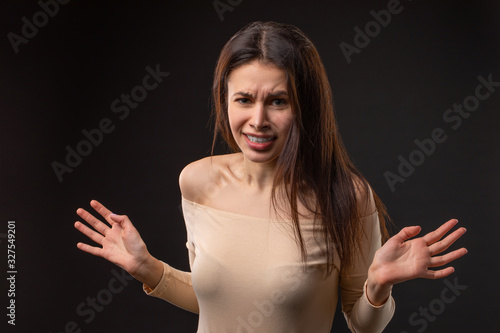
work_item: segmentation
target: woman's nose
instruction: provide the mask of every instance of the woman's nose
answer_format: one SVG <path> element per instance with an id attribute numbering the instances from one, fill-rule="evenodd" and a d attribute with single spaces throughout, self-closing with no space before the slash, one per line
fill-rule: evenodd
<path id="1" fill-rule="evenodd" d="M 257 103 L 254 108 L 252 113 L 252 117 L 250 125 L 256 130 L 260 130 L 268 127 L 268 123 L 266 110 L 264 106 L 260 103 Z"/>

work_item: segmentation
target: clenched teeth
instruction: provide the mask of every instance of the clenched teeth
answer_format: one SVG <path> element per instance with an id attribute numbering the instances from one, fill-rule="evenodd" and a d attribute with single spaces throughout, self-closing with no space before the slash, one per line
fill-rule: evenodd
<path id="1" fill-rule="evenodd" d="M 246 136 L 250 139 L 249 140 L 255 143 L 266 143 L 271 141 L 275 138 L 274 137 L 270 137 L 266 138 L 257 137 L 249 135 Z"/>

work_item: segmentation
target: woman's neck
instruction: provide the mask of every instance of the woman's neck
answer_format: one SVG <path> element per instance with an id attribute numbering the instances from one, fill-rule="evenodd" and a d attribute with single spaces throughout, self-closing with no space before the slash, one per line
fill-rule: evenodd
<path id="1" fill-rule="evenodd" d="M 241 168 L 241 174 L 242 178 L 246 184 L 258 190 L 265 190 L 271 188 L 273 184 L 274 180 L 275 171 L 276 165 L 276 161 L 273 161 L 265 163 L 259 163 L 253 162 L 247 159 L 243 156 Z"/>

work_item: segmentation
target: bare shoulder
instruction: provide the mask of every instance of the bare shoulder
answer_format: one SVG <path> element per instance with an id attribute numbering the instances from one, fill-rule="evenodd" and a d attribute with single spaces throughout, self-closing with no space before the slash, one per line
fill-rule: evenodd
<path id="1" fill-rule="evenodd" d="M 356 198 L 358 209 L 359 214 L 361 217 L 368 216 L 372 214 L 377 210 L 372 190 L 369 184 L 365 180 L 365 182 L 358 178 L 357 176 L 353 176 L 353 181 L 354 187 L 356 194 Z"/>
<path id="2" fill-rule="evenodd" d="M 203 204 L 209 195 L 214 189 L 221 186 L 227 179 L 229 171 L 237 158 L 236 154 L 228 154 L 226 155 L 219 155 L 206 157 L 188 164 L 181 172 L 179 178 L 179 184 L 182 196 L 187 200 Z"/>

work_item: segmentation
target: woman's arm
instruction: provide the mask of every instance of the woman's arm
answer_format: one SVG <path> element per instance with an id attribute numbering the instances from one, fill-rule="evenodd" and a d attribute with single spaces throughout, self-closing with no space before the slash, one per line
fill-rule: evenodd
<path id="1" fill-rule="evenodd" d="M 375 305 L 367 298 L 367 285 L 368 271 L 376 252 L 381 247 L 381 237 L 378 214 L 374 205 L 369 204 L 364 212 L 370 214 L 361 218 L 363 231 L 360 246 L 356 251 L 356 255 L 350 267 L 341 267 L 340 274 L 340 287 L 342 307 L 349 329 L 353 332 L 362 333 L 373 333 L 382 332 L 392 318 L 395 310 L 395 303 L 390 294 L 385 298 L 385 302 Z M 371 213 L 368 212 L 373 209 Z"/>
<path id="2" fill-rule="evenodd" d="M 415 278 L 425 278 L 434 279 L 446 277 L 454 271 L 453 266 L 438 270 L 428 269 L 446 265 L 452 261 L 459 258 L 467 253 L 465 247 L 440 256 L 436 256 L 447 249 L 466 232 L 465 228 L 460 228 L 443 238 L 459 221 L 453 219 L 445 223 L 437 229 L 420 238 L 410 239 L 420 233 L 420 227 L 410 227 L 404 228 L 396 235 L 391 238 L 381 247 L 379 221 L 370 191 L 366 197 L 368 201 L 360 200 L 363 216 L 363 236 L 357 256 L 349 269 L 342 269 L 340 280 L 343 310 L 351 330 L 358 332 L 381 332 L 391 319 L 393 314 L 395 305 L 391 295 L 393 285 Z M 358 200 L 366 196 L 358 194 Z"/>
<path id="3" fill-rule="evenodd" d="M 121 267 L 135 278 L 144 284 L 144 289 L 147 293 L 161 298 L 192 312 L 198 312 L 198 304 L 192 287 L 190 273 L 177 270 L 171 267 L 155 258 L 148 252 L 147 248 L 140 235 L 128 217 L 124 215 L 116 215 L 96 200 L 92 200 L 91 205 L 110 225 L 104 223 L 82 208 L 77 209 L 77 214 L 90 225 L 94 228 L 92 229 L 77 220 L 74 227 L 102 247 L 96 247 L 83 243 L 78 243 L 77 247 L 83 251 L 103 258 Z"/>

